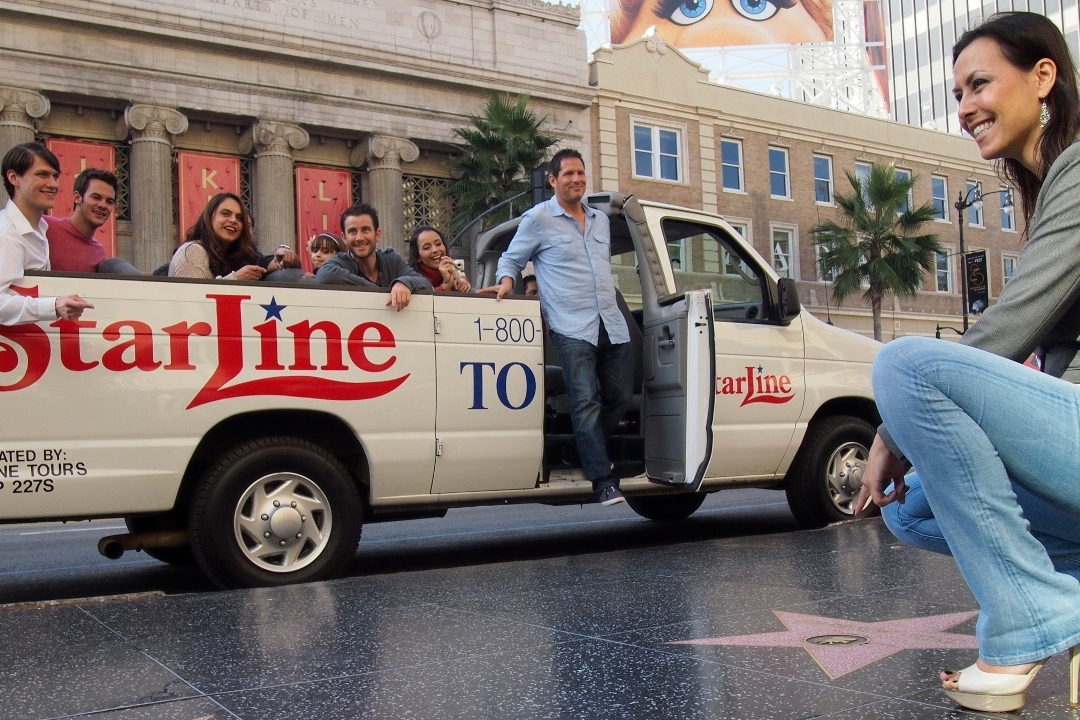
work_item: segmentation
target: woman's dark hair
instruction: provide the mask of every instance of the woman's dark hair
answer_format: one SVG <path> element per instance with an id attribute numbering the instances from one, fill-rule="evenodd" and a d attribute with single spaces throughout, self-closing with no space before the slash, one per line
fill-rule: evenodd
<path id="1" fill-rule="evenodd" d="M 337 253 L 345 251 L 344 243 L 336 235 L 329 233 L 320 233 L 312 238 L 309 242 L 308 249 L 309 253 L 320 252 L 318 251 Z"/>
<path id="2" fill-rule="evenodd" d="M 197 221 L 189 228 L 185 236 L 186 241 L 199 242 L 205 249 L 209 258 L 209 266 L 213 276 L 223 276 L 244 266 L 259 263 L 259 254 L 253 236 L 251 217 L 238 196 L 232 193 L 220 193 L 213 196 L 208 202 Z M 213 217 L 221 205 L 228 199 L 234 200 L 241 209 L 243 224 L 240 236 L 234 243 L 227 243 L 216 235 L 213 230 Z"/>
<path id="3" fill-rule="evenodd" d="M 997 160 L 997 169 L 1007 182 L 1020 191 L 1025 221 L 1030 221 L 1046 173 L 1063 151 L 1075 142 L 1080 125 L 1080 100 L 1078 96 L 1076 67 L 1064 38 L 1056 26 L 1043 15 L 1029 12 L 1002 12 L 994 15 L 976 27 L 963 33 L 953 48 L 952 57 L 954 64 L 961 53 L 974 41 L 986 37 L 994 40 L 1009 63 L 1023 71 L 1030 71 L 1041 59 L 1048 58 L 1057 65 L 1056 81 L 1045 101 L 1049 110 L 1050 120 L 1044 128 L 1036 148 L 1039 172 L 1034 174 L 1015 159 Z"/>
<path id="4" fill-rule="evenodd" d="M 430 225 L 419 225 L 413 229 L 410 235 L 409 242 L 409 250 L 408 263 L 414 268 L 419 268 L 421 261 L 419 254 L 419 239 L 421 234 L 428 231 L 435 232 L 446 247 L 447 242 L 445 236 L 441 231 Z M 449 247 L 446 251 L 449 252 Z"/>

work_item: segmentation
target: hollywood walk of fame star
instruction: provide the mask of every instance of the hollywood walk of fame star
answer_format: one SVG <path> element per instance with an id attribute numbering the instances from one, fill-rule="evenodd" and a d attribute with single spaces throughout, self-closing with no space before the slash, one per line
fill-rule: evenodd
<path id="1" fill-rule="evenodd" d="M 978 614 L 974 611 L 868 623 L 842 619 L 778 611 L 774 613 L 788 630 L 780 632 L 698 639 L 672 642 L 666 644 L 683 645 L 784 647 L 804 648 L 831 679 L 835 679 L 906 649 L 978 649 L 975 636 L 944 632 L 950 628 Z M 832 636 L 837 638 L 864 637 L 869 641 L 861 643 L 820 640 L 821 636 Z M 826 644 L 807 643 L 809 637 Z"/>
<path id="2" fill-rule="evenodd" d="M 272 296 L 271 303 L 269 304 L 259 304 L 266 312 L 266 316 L 265 320 L 268 321 L 272 318 L 275 318 L 279 320 L 283 320 L 280 312 L 288 306 L 277 304 L 275 296 Z"/>

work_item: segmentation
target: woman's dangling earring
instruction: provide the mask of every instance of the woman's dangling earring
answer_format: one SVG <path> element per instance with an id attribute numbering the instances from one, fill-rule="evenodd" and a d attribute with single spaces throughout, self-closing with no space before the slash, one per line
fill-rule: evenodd
<path id="1" fill-rule="evenodd" d="M 1049 123 L 1050 119 L 1050 114 L 1048 106 L 1044 99 L 1041 103 L 1041 107 L 1039 117 L 1039 121 L 1040 127 L 1045 127 Z"/>

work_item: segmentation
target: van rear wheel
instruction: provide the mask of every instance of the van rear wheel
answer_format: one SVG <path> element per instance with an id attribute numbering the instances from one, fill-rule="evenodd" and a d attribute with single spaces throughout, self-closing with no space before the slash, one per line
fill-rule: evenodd
<path id="1" fill-rule="evenodd" d="M 683 520 L 695 512 L 703 503 L 706 497 L 706 493 L 683 493 L 679 494 L 632 496 L 626 496 L 627 504 L 638 514 L 647 519 L 662 522 L 675 522 Z"/>
<path id="2" fill-rule="evenodd" d="M 338 572 L 354 557 L 362 526 L 360 496 L 346 469 L 332 454 L 310 442 L 290 437 L 268 437 L 242 444 L 225 455 L 206 472 L 192 502 L 189 524 L 192 550 L 200 569 L 216 584 L 224 588 L 281 585 L 322 579 Z"/>
<path id="3" fill-rule="evenodd" d="M 798 523 L 805 528 L 820 528 L 832 522 L 853 518 L 857 513 L 854 504 L 862 485 L 862 477 L 876 431 L 870 424 L 858 417 L 841 415 L 822 419 L 811 425 L 801 448 L 788 473 L 785 486 L 789 506 Z"/>

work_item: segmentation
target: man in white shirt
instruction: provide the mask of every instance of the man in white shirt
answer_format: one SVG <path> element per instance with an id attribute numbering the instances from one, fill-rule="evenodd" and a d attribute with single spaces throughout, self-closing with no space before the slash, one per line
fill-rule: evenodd
<path id="1" fill-rule="evenodd" d="M 84 310 L 94 306 L 77 295 L 35 298 L 17 294 L 10 286 L 23 278 L 25 269 L 50 270 L 48 243 L 46 238 L 47 226 L 41 216 L 55 205 L 60 167 L 57 157 L 41 143 L 25 143 L 11 148 L 0 163 L 5 188 L 11 200 L 0 214 L 0 325 L 12 325 L 64 318 L 71 321 L 79 318 Z"/>

